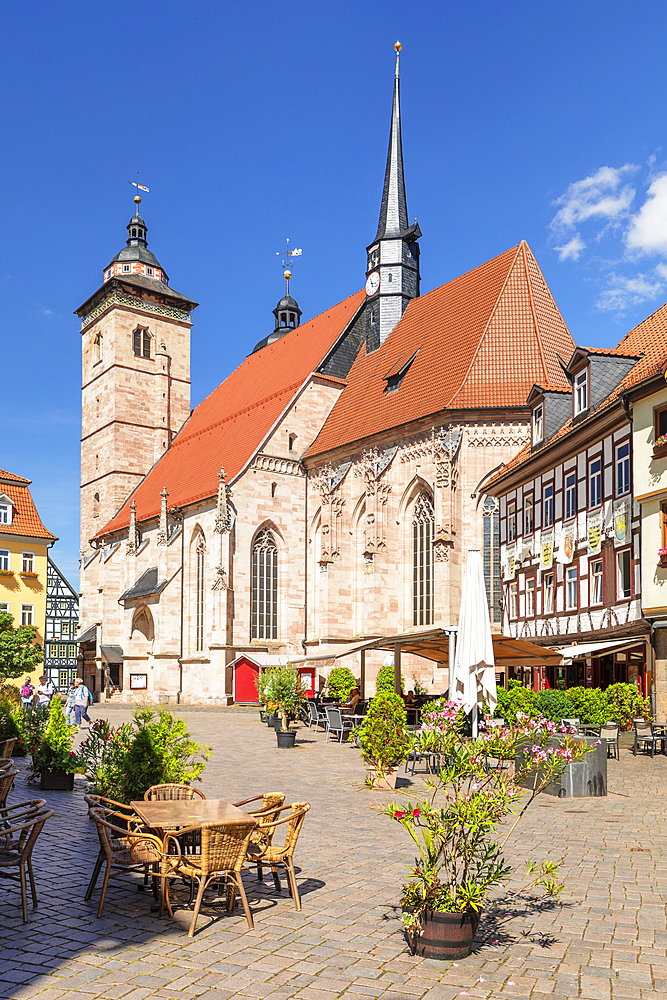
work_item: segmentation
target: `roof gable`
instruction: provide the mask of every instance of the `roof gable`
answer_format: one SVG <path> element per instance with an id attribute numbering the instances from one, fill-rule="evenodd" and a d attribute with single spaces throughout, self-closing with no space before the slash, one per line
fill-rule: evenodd
<path id="1" fill-rule="evenodd" d="M 54 541 L 58 538 L 47 530 L 41 520 L 28 487 L 30 481 L 9 473 L 1 472 L 0 477 L 2 494 L 8 498 L 13 507 L 12 524 L 0 524 L 0 536 L 9 534 Z"/>

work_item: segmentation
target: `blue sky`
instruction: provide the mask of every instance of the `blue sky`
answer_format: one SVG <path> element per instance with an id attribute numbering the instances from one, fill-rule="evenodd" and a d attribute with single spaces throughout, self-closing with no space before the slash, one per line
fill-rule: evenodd
<path id="1" fill-rule="evenodd" d="M 566 2 L 303 2 L 102 4 L 26 2 L 3 7 L 3 56 L 0 66 L 3 150 L 0 171 L 5 207 L 0 220 L 0 278 L 4 292 L 1 362 L 3 433 L 0 466 L 29 478 L 43 521 L 60 539 L 52 554 L 71 581 L 77 583 L 80 407 L 80 338 L 74 310 L 102 283 L 102 269 L 124 244 L 137 168 L 150 191 L 142 206 L 151 245 L 176 288 L 198 301 L 192 344 L 192 405 L 203 399 L 273 326 L 271 311 L 284 288 L 277 254 L 287 237 L 302 250 L 291 288 L 307 319 L 364 285 L 365 248 L 376 230 L 389 128 L 395 39 L 401 39 L 403 137 L 409 213 L 422 227 L 422 289 L 430 290 L 527 238 L 577 343 L 609 346 L 667 299 L 667 76 L 664 65 L 667 7 L 664 3 Z"/>

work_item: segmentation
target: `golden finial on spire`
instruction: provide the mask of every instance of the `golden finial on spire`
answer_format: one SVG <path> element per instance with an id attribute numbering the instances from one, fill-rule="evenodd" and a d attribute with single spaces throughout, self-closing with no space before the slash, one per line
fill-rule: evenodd
<path id="1" fill-rule="evenodd" d="M 399 58 L 402 47 L 401 43 L 397 40 L 394 46 L 396 53 L 396 76 L 400 75 L 399 74 Z"/>
<path id="2" fill-rule="evenodd" d="M 138 207 L 140 204 L 142 200 L 140 196 L 136 195 L 133 199 L 137 207 L 137 213 L 138 211 Z"/>
<path id="3" fill-rule="evenodd" d="M 282 265 L 284 269 L 283 274 L 284 278 L 286 281 L 286 295 L 289 296 L 289 282 L 292 276 L 291 263 L 291 259 L 302 254 L 302 249 L 289 249 L 289 238 L 287 238 L 286 243 L 287 249 L 283 256 Z M 281 252 L 276 252 L 276 255 L 281 256 Z"/>

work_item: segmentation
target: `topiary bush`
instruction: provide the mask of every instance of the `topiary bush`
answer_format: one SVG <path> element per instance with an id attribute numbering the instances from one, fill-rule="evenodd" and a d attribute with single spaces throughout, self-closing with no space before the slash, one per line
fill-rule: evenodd
<path id="1" fill-rule="evenodd" d="M 383 666 L 378 673 L 376 680 L 376 694 L 387 693 L 394 693 L 394 666 Z M 404 693 L 405 687 L 403 676 L 401 676 L 401 692 Z"/>
<path id="2" fill-rule="evenodd" d="M 547 689 L 536 693 L 535 702 L 537 712 L 550 721 L 561 723 L 563 718 L 568 718 L 575 717 L 577 714 L 575 707 L 569 697 L 569 690 L 567 693 L 559 690 Z"/>
<path id="3" fill-rule="evenodd" d="M 350 669 L 344 666 L 340 666 L 332 669 L 327 682 L 327 692 L 328 696 L 343 701 L 348 699 L 351 690 L 357 686 L 357 681 Z"/>
<path id="4" fill-rule="evenodd" d="M 518 681 L 510 680 L 507 690 L 499 688 L 497 692 L 498 700 L 494 716 L 503 719 L 509 724 L 514 724 L 517 720 L 517 712 L 520 712 L 532 718 L 537 716 L 536 693 L 525 687 Z"/>
<path id="5" fill-rule="evenodd" d="M 628 684 L 618 683 L 607 688 L 605 693 L 609 704 L 609 719 L 619 722 L 622 731 L 632 730 L 632 719 L 650 715 L 650 699 L 643 697 L 636 686 Z"/>
<path id="6" fill-rule="evenodd" d="M 385 692 L 375 697 L 370 703 L 367 715 L 359 731 L 359 743 L 363 759 L 368 767 L 376 769 L 378 778 L 382 778 L 387 769 L 400 763 L 407 758 L 412 742 L 406 728 L 407 718 L 402 698 L 393 692 Z"/>

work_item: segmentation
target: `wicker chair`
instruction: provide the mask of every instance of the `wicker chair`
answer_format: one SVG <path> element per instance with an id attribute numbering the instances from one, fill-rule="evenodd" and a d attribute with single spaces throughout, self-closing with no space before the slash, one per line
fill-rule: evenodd
<path id="1" fill-rule="evenodd" d="M 107 865 L 104 878 L 97 916 L 101 917 L 109 879 L 125 872 L 146 872 L 163 861 L 162 841 L 152 833 L 135 831 L 129 832 L 108 822 L 106 810 L 93 808 L 89 811 L 96 824 L 100 845 L 100 850 L 84 899 L 88 900 L 92 897 L 98 877 L 104 863 Z M 160 877 L 166 877 L 166 872 L 162 872 Z M 154 870 L 153 874 L 156 879 L 158 874 Z M 114 872 L 114 867 L 120 870 Z"/>
<path id="2" fill-rule="evenodd" d="M 271 844 L 274 829 L 267 825 L 271 819 L 277 820 L 285 799 L 284 793 L 273 792 L 255 796 L 234 804 L 237 808 L 256 801 L 262 800 L 262 806 L 257 810 L 248 810 L 249 814 L 262 822 L 262 832 L 255 830 L 251 836 L 251 843 L 266 843 Z M 263 881 L 263 867 L 261 861 L 257 861 L 257 876 L 259 880 Z"/>
<path id="3" fill-rule="evenodd" d="M 14 770 L 8 768 L 0 772 L 0 815 L 4 816 L 6 809 L 6 804 L 7 798 L 13 786 L 15 777 L 19 774 L 19 770 Z"/>
<path id="4" fill-rule="evenodd" d="M 228 913 L 233 907 L 236 889 L 240 892 L 244 911 L 250 930 L 254 926 L 240 874 L 252 832 L 258 824 L 250 815 L 247 822 L 232 824 L 207 823 L 199 827 L 179 831 L 178 836 L 170 835 L 165 843 L 167 850 L 172 843 L 176 853 L 169 855 L 172 874 L 198 881 L 199 887 L 188 935 L 193 937 L 205 889 L 212 881 L 218 881 L 225 875 L 228 881 L 227 902 Z M 182 855 L 179 838 L 194 829 L 201 830 L 201 853 L 197 855 Z M 165 887 L 167 905 L 171 916 L 167 882 Z"/>
<path id="5" fill-rule="evenodd" d="M 14 821 L 10 827 L 2 830 L 3 840 L 7 837 L 5 849 L 0 850 L 0 876 L 20 882 L 22 903 L 23 923 L 28 921 L 26 871 L 30 881 L 33 908 L 38 908 L 37 896 L 32 865 L 32 852 L 46 820 L 53 816 L 53 810 L 42 809 L 37 811 L 31 810 L 22 816 L 18 813 L 14 814 Z M 16 873 L 3 869 L 18 868 Z"/>
<path id="6" fill-rule="evenodd" d="M 271 815 L 259 820 L 256 842 L 250 843 L 245 861 L 246 864 L 257 864 L 262 862 L 271 867 L 277 891 L 281 891 L 281 885 L 276 866 L 281 863 L 285 868 L 291 896 L 294 901 L 296 910 L 302 909 L 296 881 L 293 859 L 294 852 L 306 813 L 311 808 L 308 802 L 297 802 L 274 811 Z M 272 842 L 276 827 L 288 823 L 284 847 L 275 847 Z M 281 819 L 277 819 L 277 814 L 290 809 L 290 814 Z"/>
<path id="7" fill-rule="evenodd" d="M 134 827 L 140 832 L 145 827 L 141 819 L 129 805 L 111 799 L 104 796 L 92 794 L 85 794 L 84 800 L 87 804 L 92 818 L 92 809 L 102 809 L 108 817 L 110 816 L 118 819 L 128 824 L 128 828 Z"/>
<path id="8" fill-rule="evenodd" d="M 183 800 L 192 800 L 196 795 L 205 800 L 204 793 L 190 785 L 173 783 L 167 783 L 151 786 L 144 794 L 144 801 Z"/>
<path id="9" fill-rule="evenodd" d="M 1 742 L 0 743 L 0 759 L 6 759 L 11 758 L 14 746 L 16 742 L 16 737 L 14 737 Z"/>

